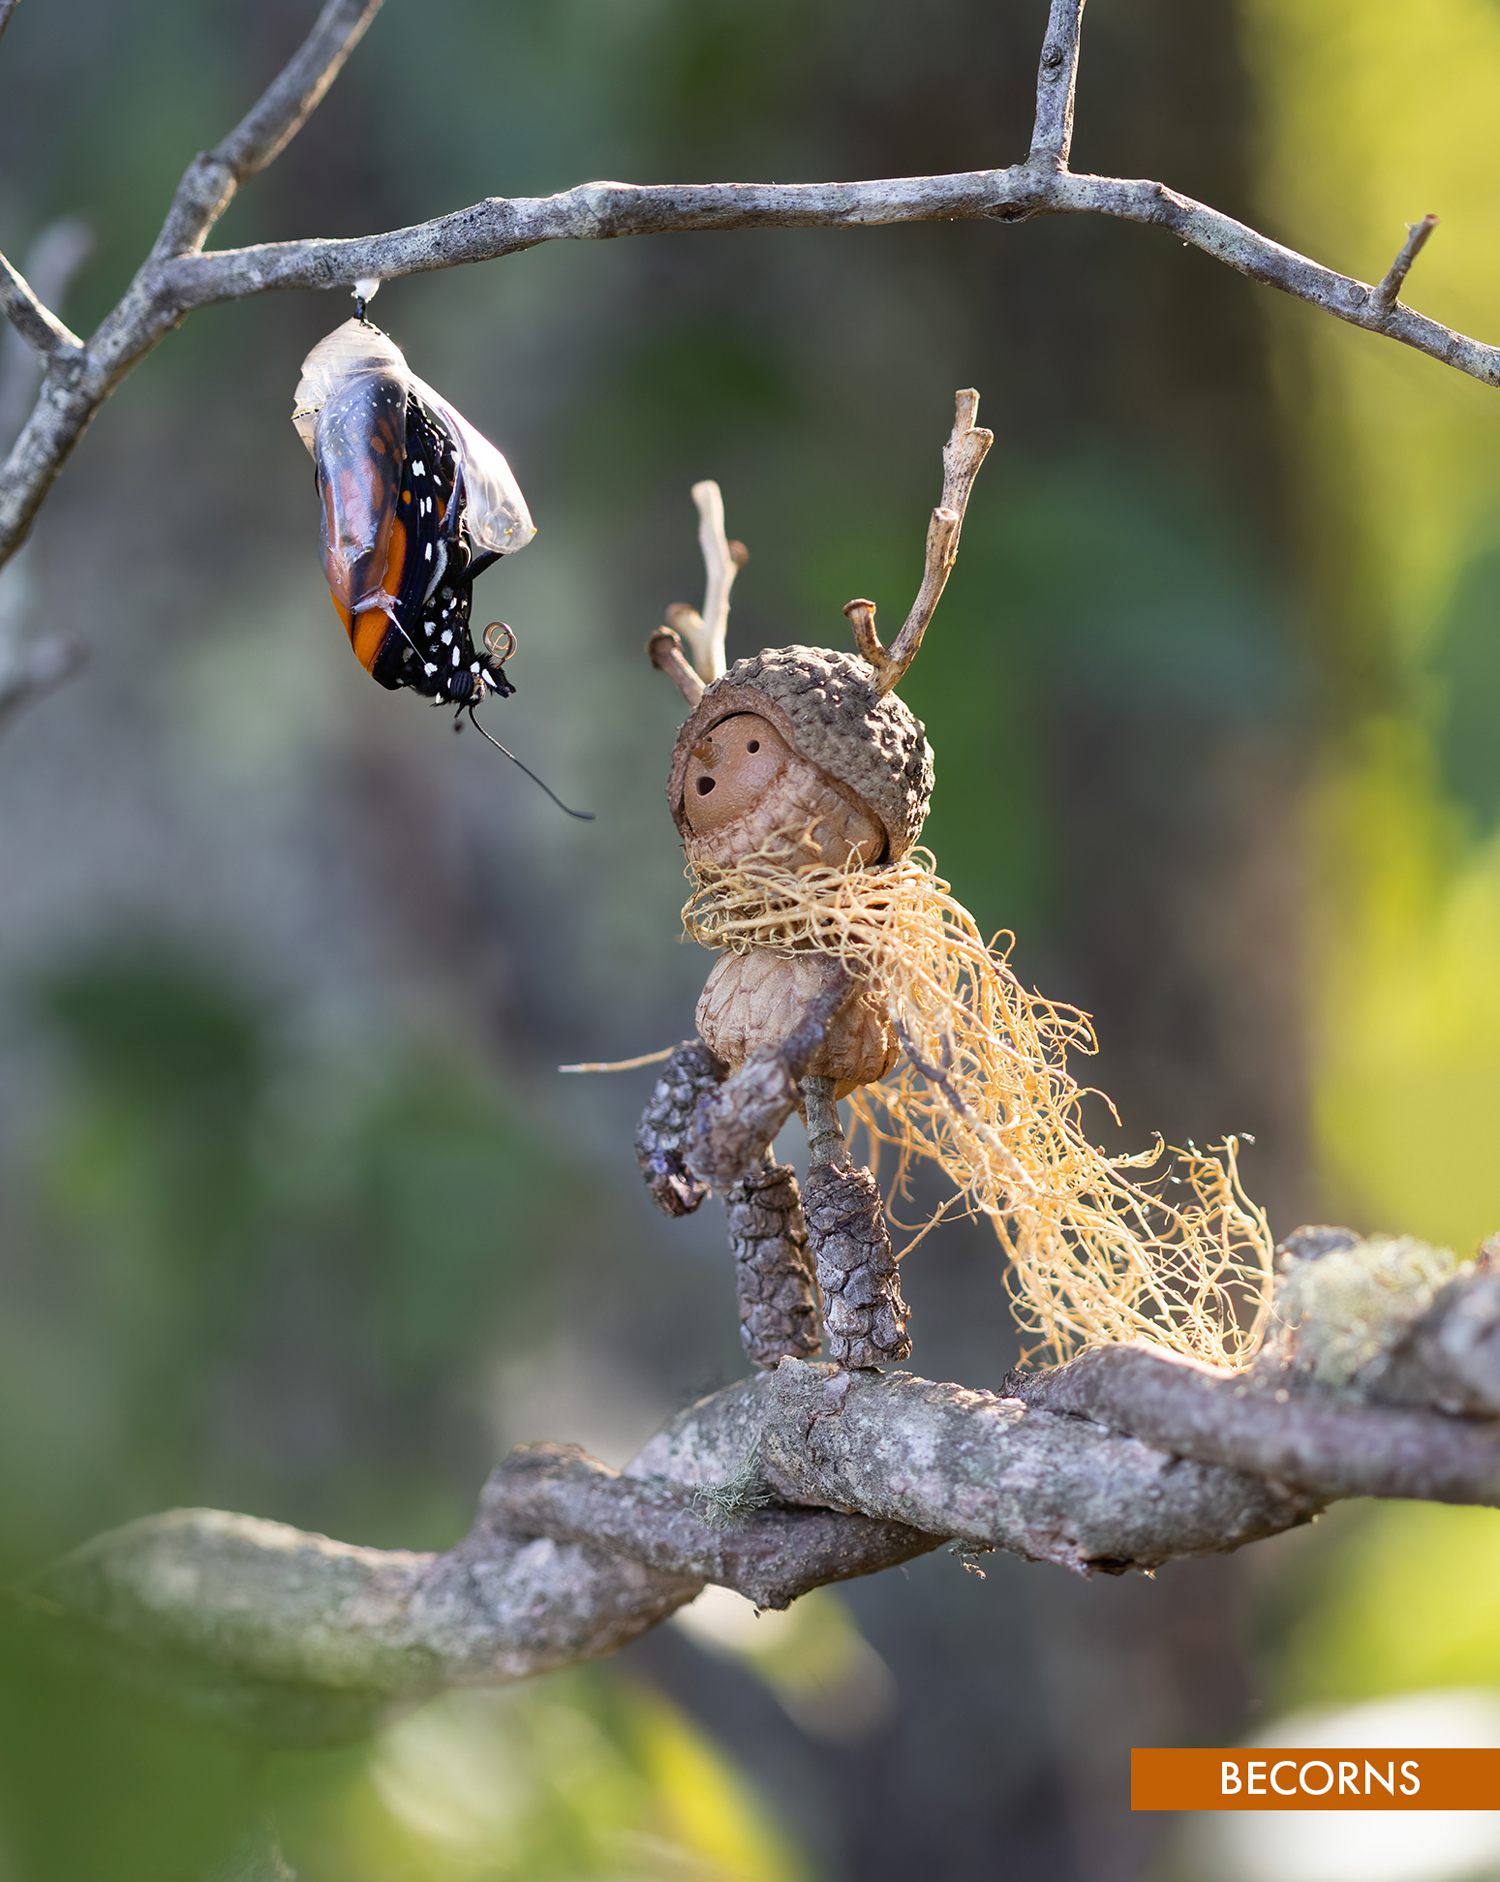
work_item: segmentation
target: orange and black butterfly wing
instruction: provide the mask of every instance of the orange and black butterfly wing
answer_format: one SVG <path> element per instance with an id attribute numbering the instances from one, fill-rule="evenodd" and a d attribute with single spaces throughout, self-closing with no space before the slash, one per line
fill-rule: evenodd
<path id="1" fill-rule="evenodd" d="M 372 371 L 355 375 L 331 395 L 318 415 L 314 451 L 322 509 L 322 557 L 333 601 L 362 665 L 389 686 L 401 683 L 376 671 L 391 664 L 393 640 L 402 645 L 403 613 L 410 613 L 417 576 L 412 566 L 412 505 L 402 506 L 402 488 L 407 476 L 407 389 L 394 374 Z"/>
<path id="2" fill-rule="evenodd" d="M 441 412 L 433 409 L 397 375 L 374 368 L 351 376 L 330 396 L 318 415 L 313 447 L 322 504 L 323 561 L 332 596 L 358 658 L 379 684 L 391 689 L 408 687 L 436 702 L 465 706 L 489 694 L 512 692 L 499 660 L 474 648 L 469 622 L 473 580 L 496 556 L 492 551 L 473 556 L 465 524 L 464 486 L 455 439 Z"/>

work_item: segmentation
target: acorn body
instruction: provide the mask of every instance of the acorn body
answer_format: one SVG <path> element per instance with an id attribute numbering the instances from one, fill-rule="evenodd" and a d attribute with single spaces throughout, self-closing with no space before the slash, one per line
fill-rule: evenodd
<path id="1" fill-rule="evenodd" d="M 712 701 L 680 739 L 671 789 L 691 864 L 728 866 L 751 856 L 780 859 L 795 867 L 875 863 L 889 850 L 887 825 L 855 790 L 794 748 L 795 722 L 761 690 L 729 686 L 721 711 Z M 699 1001 L 696 1018 L 701 1040 L 732 1071 L 757 1054 L 783 1050 L 844 970 L 824 953 L 754 949 L 719 956 Z M 831 1019 L 802 1075 L 831 1078 L 840 1097 L 887 1074 L 900 1054 L 889 1016 L 878 996 L 856 983 Z"/>
<path id="2" fill-rule="evenodd" d="M 900 632 L 887 648 L 876 631 L 873 601 L 846 604 L 857 652 L 794 644 L 725 663 L 730 584 L 748 557 L 727 535 L 719 486 L 706 480 L 693 488 L 707 578 L 703 610 L 676 606 L 648 642 L 651 662 L 673 680 L 690 708 L 675 741 L 666 792 L 695 890 L 683 915 L 688 936 L 722 947 L 696 1007 L 697 1032 L 708 1063 L 724 1067 L 724 1079 L 681 1117 L 682 1047 L 663 1072 L 637 1141 L 657 1202 L 677 1214 L 716 1187 L 728 1202 L 747 1350 L 759 1366 L 811 1350 L 812 1281 L 821 1295 L 828 1356 L 843 1369 L 900 1361 L 911 1351 L 895 1256 L 875 1175 L 850 1159 L 837 1101 L 893 1072 L 906 1035 L 862 968 L 877 971 L 843 905 L 864 895 L 884 910 L 881 873 L 902 863 L 920 839 L 933 787 L 933 757 L 920 721 L 893 689 L 913 660 L 952 567 L 968 493 L 993 435 L 976 427 L 977 392 L 956 394 L 954 427 L 943 454 L 943 495 L 928 524 L 922 585 Z M 803 1114 L 810 1160 L 805 1205 L 768 1155 L 771 1143 L 796 1110 Z"/>
<path id="3" fill-rule="evenodd" d="M 810 952 L 784 954 L 755 950 L 719 956 L 697 1005 L 696 1026 L 703 1043 L 733 1071 L 756 1053 L 777 1050 L 795 1033 L 833 975 L 843 971 L 826 956 Z M 885 1007 L 870 989 L 857 985 L 831 1021 L 805 1070 L 807 1075 L 832 1078 L 839 1098 L 888 1074 L 901 1051 Z"/>

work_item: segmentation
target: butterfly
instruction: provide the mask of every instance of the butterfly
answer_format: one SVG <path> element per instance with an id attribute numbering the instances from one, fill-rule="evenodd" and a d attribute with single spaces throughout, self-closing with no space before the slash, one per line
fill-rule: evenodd
<path id="1" fill-rule="evenodd" d="M 517 645 L 513 630 L 503 623 L 491 623 L 476 646 L 471 625 L 472 583 L 502 556 L 524 549 L 536 533 L 525 499 L 504 455 L 445 399 L 412 373 L 399 346 L 360 313 L 328 334 L 306 357 L 295 396 L 293 424 L 313 459 L 321 509 L 322 561 L 334 606 L 362 666 L 387 690 L 409 689 L 468 718 L 481 735 L 498 745 L 475 719 L 475 710 L 488 696 L 507 697 L 516 691 L 504 670 Z"/>

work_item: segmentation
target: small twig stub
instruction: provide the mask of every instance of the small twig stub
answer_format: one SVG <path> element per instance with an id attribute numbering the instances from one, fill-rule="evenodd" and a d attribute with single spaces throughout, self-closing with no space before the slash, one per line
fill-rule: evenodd
<path id="1" fill-rule="evenodd" d="M 1430 212 L 1417 223 L 1408 225 L 1407 239 L 1384 277 L 1371 293 L 1372 303 L 1377 309 L 1388 312 L 1396 305 L 1400 290 L 1416 258 L 1438 225 L 1439 218 Z"/>

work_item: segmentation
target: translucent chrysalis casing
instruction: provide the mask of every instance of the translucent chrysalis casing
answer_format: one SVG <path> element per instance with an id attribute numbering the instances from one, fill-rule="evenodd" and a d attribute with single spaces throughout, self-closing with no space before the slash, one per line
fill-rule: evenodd
<path id="1" fill-rule="evenodd" d="M 398 345 L 368 321 L 352 317 L 329 334 L 307 355 L 295 396 L 293 423 L 314 461 L 321 504 L 323 563 L 332 598 L 361 664 L 386 688 L 409 687 L 437 703 L 471 706 L 489 693 L 512 691 L 501 669 L 515 642 L 509 628 L 495 627 L 476 651 L 469 624 L 472 582 L 493 560 L 523 548 L 536 533 L 525 499 L 503 454 L 436 391 L 412 373 Z"/>

